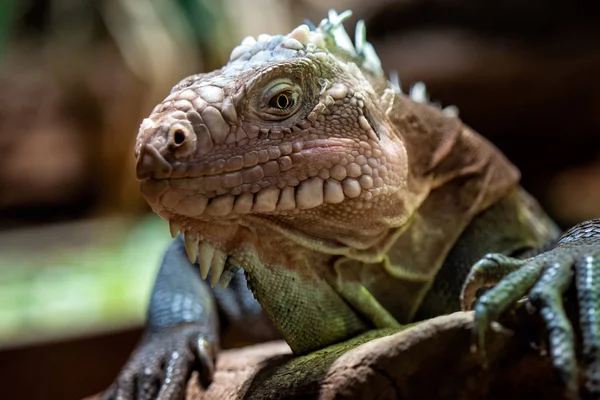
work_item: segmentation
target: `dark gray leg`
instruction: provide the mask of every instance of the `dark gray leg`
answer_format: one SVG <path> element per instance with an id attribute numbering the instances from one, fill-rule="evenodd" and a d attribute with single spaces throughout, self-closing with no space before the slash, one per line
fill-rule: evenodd
<path id="1" fill-rule="evenodd" d="M 246 341 L 259 341 L 263 339 L 276 337 L 274 330 L 249 290 L 242 270 L 233 271 L 229 286 L 225 289 L 219 288 L 211 289 L 210 285 L 201 278 L 198 266 L 190 263 L 186 254 L 182 237 L 177 237 L 166 252 L 154 285 L 148 310 L 146 330 L 140 343 L 112 386 L 104 395 L 104 399 L 142 400 L 159 399 L 180 399 L 184 397 L 186 385 L 193 371 L 198 371 L 202 385 L 207 386 L 212 380 L 215 359 L 220 349 L 220 333 L 243 327 Z"/>

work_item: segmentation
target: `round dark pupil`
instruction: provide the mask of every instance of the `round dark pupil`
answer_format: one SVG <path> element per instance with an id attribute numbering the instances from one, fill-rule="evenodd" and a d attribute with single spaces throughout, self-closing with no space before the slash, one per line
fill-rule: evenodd
<path id="1" fill-rule="evenodd" d="M 286 108 L 290 105 L 290 101 L 287 96 L 288 95 L 283 94 L 279 94 L 276 100 L 276 102 L 277 106 L 282 109 Z"/>

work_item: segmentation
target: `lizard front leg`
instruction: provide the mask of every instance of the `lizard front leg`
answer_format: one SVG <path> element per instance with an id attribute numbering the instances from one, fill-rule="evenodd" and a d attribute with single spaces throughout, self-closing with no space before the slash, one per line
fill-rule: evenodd
<path id="1" fill-rule="evenodd" d="M 201 383 L 206 387 L 212 381 L 215 359 L 220 348 L 220 333 L 229 328 L 244 327 L 246 339 L 259 341 L 276 337 L 276 332 L 267 321 L 261 308 L 247 288 L 242 270 L 237 271 L 226 289 L 212 289 L 201 277 L 197 266 L 190 263 L 186 254 L 182 237 L 177 237 L 166 252 L 153 289 L 147 316 L 147 325 L 141 341 L 113 384 L 103 395 L 103 399 L 143 400 L 148 399 L 183 399 L 187 383 L 193 371 L 198 371 Z"/>
<path id="2" fill-rule="evenodd" d="M 587 365 L 586 387 L 595 398 L 600 398 L 600 320 L 599 316 L 600 304 L 599 288 L 600 284 L 600 218 L 576 226 L 563 235 L 554 248 L 533 257 L 521 260 L 492 253 L 476 264 L 466 281 L 462 296 L 463 309 L 468 309 L 473 305 L 474 295 L 478 288 L 498 283 L 474 302 L 476 343 L 480 352 L 485 350 L 485 336 L 491 323 L 523 297 L 527 296 L 532 304 L 538 309 L 545 324 L 549 339 L 549 350 L 555 369 L 572 397 L 577 398 L 578 374 L 574 331 L 564 309 L 562 299 L 565 292 L 574 284 L 577 292 L 577 299 L 579 310 L 579 325 L 582 333 L 584 361 Z"/>

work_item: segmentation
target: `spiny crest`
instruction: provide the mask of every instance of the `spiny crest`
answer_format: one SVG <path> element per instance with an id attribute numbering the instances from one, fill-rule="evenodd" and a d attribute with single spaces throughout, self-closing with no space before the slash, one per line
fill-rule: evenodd
<path id="1" fill-rule="evenodd" d="M 327 55 L 325 51 L 352 60 L 363 70 L 377 76 L 383 76 L 381 63 L 372 45 L 366 41 L 366 29 L 364 20 L 357 21 L 354 45 L 342 23 L 352 15 L 352 11 L 348 10 L 340 14 L 333 10 L 329 10 L 328 18 L 323 19 L 317 27 L 309 22 L 298 26 L 285 36 L 279 35 L 274 36 L 263 34 L 255 38 L 247 37 L 231 52 L 229 66 L 237 70 L 260 65 L 266 62 L 274 62 L 298 56 L 306 56 L 313 58 L 324 59 Z"/>
<path id="2" fill-rule="evenodd" d="M 327 18 L 323 19 L 316 30 L 322 34 L 328 50 L 333 53 L 339 53 L 340 49 L 348 56 L 355 60 L 360 68 L 368 71 L 377 76 L 383 75 L 383 72 L 380 60 L 372 44 L 366 41 L 366 28 L 365 23 L 362 19 L 358 21 L 355 30 L 355 39 L 354 46 L 342 23 L 352 15 L 352 11 L 348 10 L 340 14 L 334 10 L 330 10 Z"/>
<path id="3" fill-rule="evenodd" d="M 412 85 L 408 94 L 411 99 L 412 100 L 418 103 L 427 103 L 441 109 L 444 113 L 446 115 L 450 117 L 454 117 L 458 116 L 459 112 L 458 108 L 453 105 L 447 106 L 443 108 L 439 102 L 431 102 L 425 84 L 422 82 L 417 82 Z M 392 85 L 397 91 L 401 92 L 399 81 L 397 73 L 393 73 L 390 77 L 390 81 Z"/>
<path id="4" fill-rule="evenodd" d="M 370 72 L 376 76 L 383 76 L 383 71 L 381 63 L 372 44 L 366 41 L 366 28 L 364 20 L 359 20 L 356 25 L 354 46 L 342 23 L 352 15 L 352 11 L 348 10 L 340 14 L 333 10 L 329 10 L 328 18 L 323 19 L 316 29 L 317 32 L 321 33 L 326 44 L 326 49 L 335 54 L 342 51 L 354 61 L 362 69 Z M 424 82 L 416 82 L 411 88 L 408 94 L 413 101 L 425 103 L 430 103 L 430 100 Z M 402 93 L 401 86 L 397 71 L 393 71 L 390 75 L 389 81 L 392 88 L 396 93 Z M 458 116 L 458 109 L 456 106 L 449 106 L 442 109 L 444 113 L 449 116 Z M 431 103 L 437 107 L 441 108 L 440 104 L 435 103 Z"/>

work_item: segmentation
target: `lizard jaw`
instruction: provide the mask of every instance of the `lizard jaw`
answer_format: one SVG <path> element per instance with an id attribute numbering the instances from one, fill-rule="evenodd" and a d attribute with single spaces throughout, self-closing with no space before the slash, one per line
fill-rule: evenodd
<path id="1" fill-rule="evenodd" d="M 246 255 L 250 253 L 268 263 L 289 256 L 288 252 L 280 248 L 272 253 L 273 242 L 263 243 L 258 238 L 263 237 L 265 233 L 264 229 L 272 229 L 274 224 L 262 220 L 260 216 L 253 217 L 254 226 L 238 218 L 216 221 L 204 221 L 187 218 L 177 215 L 169 215 L 168 219 L 171 236 L 175 239 L 181 232 L 189 261 L 193 264 L 198 262 L 201 276 L 203 280 L 207 280 L 209 272 L 211 273 L 210 284 L 214 289 L 219 282 L 222 288 L 226 288 L 235 273 L 240 269 L 245 269 Z M 293 237 L 301 235 L 291 227 L 287 227 L 288 233 Z M 278 240 L 286 240 L 282 235 Z M 300 250 L 296 249 L 293 254 L 297 254 Z M 288 237 L 289 242 L 295 241 Z"/>
<path id="2" fill-rule="evenodd" d="M 174 238 L 181 233 L 189 261 L 193 264 L 198 263 L 202 279 L 207 280 L 210 271 L 210 283 L 213 288 L 220 283 L 222 289 L 226 288 L 234 274 L 240 269 L 248 270 L 249 255 L 263 265 L 276 265 L 284 268 L 294 265 L 294 261 L 305 250 L 312 254 L 319 253 L 325 256 L 345 253 L 347 248 L 339 243 L 305 233 L 293 226 L 281 223 L 265 216 L 255 215 L 248 220 L 240 218 L 225 219 L 208 221 L 198 220 L 177 215 L 162 215 L 168 220 L 171 236 Z M 260 239 L 271 235 L 275 240 L 265 241 Z"/>
<path id="3" fill-rule="evenodd" d="M 170 218 L 169 223 L 169 227 L 171 235 L 174 239 L 181 232 L 184 237 L 185 250 L 189 260 L 193 265 L 198 261 L 201 276 L 203 280 L 207 280 L 209 272 L 211 272 L 211 278 L 210 285 L 214 288 L 219 283 L 224 290 L 229 283 L 236 271 L 241 268 L 234 256 L 236 249 L 226 249 L 231 246 L 223 245 L 219 245 L 213 242 L 220 242 L 224 241 L 200 234 L 196 231 L 188 228 L 184 228 L 181 224 Z M 234 240 L 227 242 L 236 242 Z"/>

